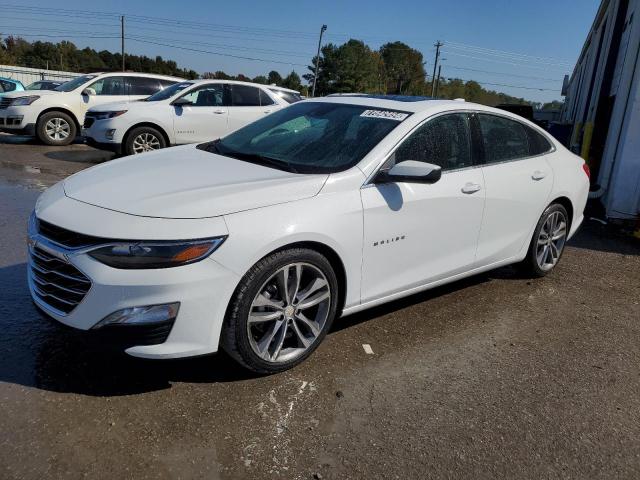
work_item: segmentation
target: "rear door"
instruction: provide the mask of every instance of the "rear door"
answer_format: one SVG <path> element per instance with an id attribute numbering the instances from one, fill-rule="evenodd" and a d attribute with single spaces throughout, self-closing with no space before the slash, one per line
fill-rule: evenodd
<path id="1" fill-rule="evenodd" d="M 270 97 L 267 93 L 256 87 L 250 85 L 230 84 L 230 90 L 231 104 L 229 110 L 229 132 L 232 132 L 275 111 L 279 107 Z"/>
<path id="2" fill-rule="evenodd" d="M 171 105 L 174 129 L 175 143 L 182 144 L 209 141 L 222 137 L 228 132 L 228 109 L 225 90 L 226 84 L 222 83 L 212 83 L 198 86 L 179 97 L 188 100 L 190 104 L 180 105 Z"/>
<path id="3" fill-rule="evenodd" d="M 532 232 L 548 200 L 553 184 L 553 172 L 546 158 L 546 154 L 552 150 L 552 146 L 543 136 L 527 125 L 505 116 L 483 113 L 479 113 L 473 117 L 474 128 L 478 129 L 479 147 L 483 154 L 483 170 L 486 192 L 486 202 L 483 223 L 479 238 L 477 258 L 480 267 L 515 257 L 529 241 Z"/>

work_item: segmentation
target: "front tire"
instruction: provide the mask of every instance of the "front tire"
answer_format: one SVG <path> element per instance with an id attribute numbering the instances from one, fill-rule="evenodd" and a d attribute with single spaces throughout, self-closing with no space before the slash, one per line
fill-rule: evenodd
<path id="1" fill-rule="evenodd" d="M 535 277 L 543 277 L 552 271 L 558 263 L 564 250 L 569 230 L 569 217 L 565 208 L 561 204 L 555 203 L 549 206 L 542 214 L 537 224 L 528 250 L 527 255 L 520 265 L 525 272 Z"/>
<path id="2" fill-rule="evenodd" d="M 305 360 L 318 346 L 326 335 L 336 315 L 338 294 L 338 285 L 335 273 L 329 261 L 321 254 L 313 250 L 302 248 L 294 248 L 273 253 L 262 259 L 247 272 L 234 292 L 227 314 L 221 337 L 221 345 L 226 352 L 246 368 L 256 373 L 269 374 L 289 369 Z"/>
<path id="3" fill-rule="evenodd" d="M 58 146 L 63 146 L 68 145 L 73 142 L 77 134 L 77 129 L 75 121 L 71 117 L 65 113 L 56 111 L 51 111 L 40 116 L 36 124 L 36 135 L 39 140 L 47 145 Z"/>
<path id="4" fill-rule="evenodd" d="M 133 129 L 127 136 L 124 147 L 124 150 L 127 155 L 133 155 L 161 149 L 167 146 L 164 136 L 157 129 L 150 127 L 139 127 Z"/>

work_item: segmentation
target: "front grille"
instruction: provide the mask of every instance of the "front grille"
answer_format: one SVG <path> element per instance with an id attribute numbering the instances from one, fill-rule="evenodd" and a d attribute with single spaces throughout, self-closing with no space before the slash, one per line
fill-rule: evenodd
<path id="1" fill-rule="evenodd" d="M 5 109 L 11 104 L 12 100 L 13 99 L 7 98 L 0 98 L 0 109 Z"/>
<path id="2" fill-rule="evenodd" d="M 38 224 L 37 229 L 39 234 L 51 241 L 67 248 L 76 248 L 103 243 L 107 241 L 106 239 L 82 234 L 65 229 L 41 220 L 37 220 Z"/>
<path id="3" fill-rule="evenodd" d="M 93 118 L 87 115 L 85 118 L 83 125 L 84 128 L 87 129 L 91 127 L 95 121 L 95 118 Z"/>
<path id="4" fill-rule="evenodd" d="M 29 272 L 32 283 L 33 293 L 38 300 L 56 311 L 66 315 L 72 312 L 75 307 L 81 302 L 91 287 L 91 281 L 73 265 L 61 259 L 50 254 L 36 245 L 30 249 Z"/>

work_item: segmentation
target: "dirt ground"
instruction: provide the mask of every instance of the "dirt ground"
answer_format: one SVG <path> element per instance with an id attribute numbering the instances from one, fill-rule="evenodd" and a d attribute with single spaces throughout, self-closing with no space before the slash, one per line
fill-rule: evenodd
<path id="1" fill-rule="evenodd" d="M 79 336 L 40 315 L 31 303 L 26 283 L 25 224 L 39 191 L 70 174 L 111 157 L 81 144 L 58 148 L 38 146 L 23 138 L 0 135 L 0 470 L 2 479 L 77 478 L 339 479 L 478 478 L 640 478 L 640 244 L 591 220 L 569 244 L 558 268 L 544 279 L 524 279 L 510 266 L 336 321 L 333 331 L 310 359 L 292 371 L 268 377 L 250 376 L 222 354 L 189 360 L 154 362 L 94 350 Z M 366 354 L 362 344 L 370 344 L 373 354 Z"/>

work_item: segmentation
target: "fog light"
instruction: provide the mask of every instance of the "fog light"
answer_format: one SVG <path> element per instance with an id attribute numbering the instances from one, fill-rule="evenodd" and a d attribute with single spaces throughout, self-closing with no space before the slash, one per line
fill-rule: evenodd
<path id="1" fill-rule="evenodd" d="M 175 301 L 175 303 L 126 308 L 115 312 L 109 315 L 96 324 L 92 329 L 97 329 L 109 325 L 146 325 L 164 322 L 175 319 L 179 311 L 180 303 Z"/>
<path id="2" fill-rule="evenodd" d="M 105 135 L 107 139 L 112 140 L 115 134 L 116 130 L 117 129 L 110 129 L 106 131 L 106 135 Z"/>

